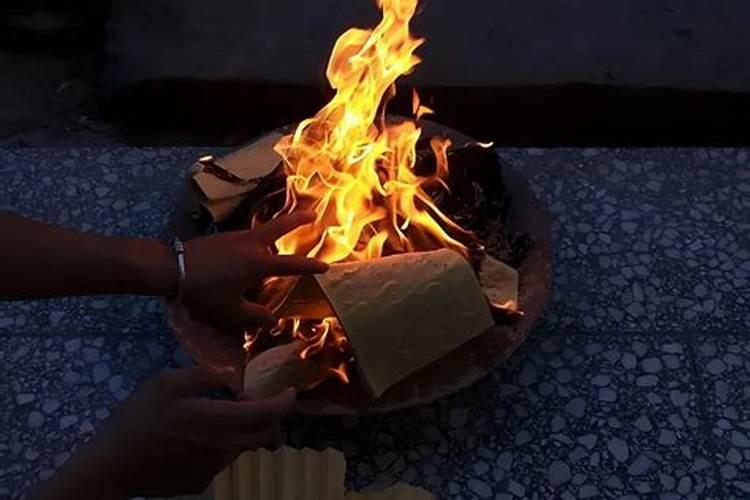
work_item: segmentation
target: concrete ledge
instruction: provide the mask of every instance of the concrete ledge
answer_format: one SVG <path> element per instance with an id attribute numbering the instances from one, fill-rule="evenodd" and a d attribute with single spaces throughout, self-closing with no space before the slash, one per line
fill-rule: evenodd
<path id="1" fill-rule="evenodd" d="M 435 119 L 483 140 L 492 140 L 501 145 L 606 145 L 611 146 L 750 145 L 750 129 L 746 125 L 750 110 L 750 93 L 695 91 L 654 88 L 641 89 L 585 84 L 550 86 L 498 87 L 421 87 L 421 94 L 424 101 L 436 109 Z M 108 114 L 118 124 L 123 137 L 131 144 L 154 145 L 238 144 L 259 133 L 310 116 L 326 102 L 328 92 L 320 86 L 265 84 L 237 81 L 171 79 L 143 81 L 117 94 L 109 103 Z M 402 89 L 390 108 L 394 113 L 409 114 L 409 89 Z"/>

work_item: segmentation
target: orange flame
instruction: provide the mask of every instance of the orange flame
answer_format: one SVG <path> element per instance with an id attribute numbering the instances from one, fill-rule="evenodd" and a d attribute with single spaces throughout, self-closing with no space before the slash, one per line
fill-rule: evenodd
<path id="1" fill-rule="evenodd" d="M 364 260 L 379 257 L 385 252 L 398 253 L 449 247 L 466 255 L 465 246 L 447 233 L 444 227 L 461 230 L 440 212 L 421 185 L 428 180 L 415 174 L 416 148 L 421 132 L 415 122 L 385 123 L 385 104 L 395 93 L 394 84 L 398 77 L 409 73 L 421 60 L 413 53 L 425 40 L 412 37 L 408 25 L 415 12 L 418 0 L 381 0 L 382 20 L 374 30 L 351 29 L 343 34 L 335 44 L 327 69 L 327 77 L 336 94 L 330 102 L 312 118 L 302 121 L 293 133 L 281 139 L 275 148 L 284 160 L 287 177 L 287 198 L 282 213 L 299 209 L 314 210 L 317 216 L 314 223 L 301 227 L 276 241 L 278 253 L 308 255 L 330 263 L 351 260 Z M 434 138 L 431 145 L 438 161 L 437 177 L 447 174 L 447 150 L 451 142 Z M 413 94 L 413 110 L 417 118 L 432 111 L 420 104 L 418 96 Z"/>
<path id="2" fill-rule="evenodd" d="M 422 105 L 418 94 L 416 89 L 412 89 L 412 112 L 417 120 L 423 116 L 429 114 L 433 114 L 434 112 L 431 108 Z"/>
<path id="3" fill-rule="evenodd" d="M 350 29 L 337 39 L 325 74 L 336 95 L 313 117 L 302 121 L 293 133 L 282 138 L 274 148 L 283 158 L 286 177 L 286 203 L 278 214 L 310 209 L 317 215 L 314 222 L 296 229 L 274 242 L 279 254 L 307 255 L 330 263 L 373 259 L 388 254 L 451 248 L 466 256 L 469 250 L 450 234 L 467 234 L 439 210 L 424 188 L 425 184 L 447 187 L 443 179 L 448 173 L 448 139 L 431 138 L 430 145 L 436 160 L 436 171 L 427 177 L 415 174 L 416 146 L 422 132 L 414 120 L 389 121 L 386 117 L 386 105 L 395 94 L 395 82 L 399 77 L 410 73 L 421 60 L 413 53 L 425 40 L 410 35 L 409 24 L 417 6 L 417 0 L 378 0 L 383 19 L 373 30 Z M 330 316 L 313 322 L 292 318 L 282 318 L 272 334 L 291 330 L 292 337 L 304 340 L 307 347 L 299 354 L 303 360 L 325 349 L 346 353 L 347 339 L 337 319 Z M 421 104 L 415 90 L 412 96 L 412 111 L 416 120 L 434 111 Z M 348 382 L 345 360 L 330 371 L 343 382 Z M 247 347 L 252 347 L 255 339 L 247 338 Z M 279 286 L 269 280 L 267 287 Z"/>

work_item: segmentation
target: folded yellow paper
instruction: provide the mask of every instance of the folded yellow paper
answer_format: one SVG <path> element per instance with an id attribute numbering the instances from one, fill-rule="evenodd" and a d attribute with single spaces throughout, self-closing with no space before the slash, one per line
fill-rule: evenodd
<path id="1" fill-rule="evenodd" d="M 441 358 L 464 343 L 490 329 L 495 324 L 476 276 L 468 261 L 452 250 L 442 249 L 437 251 L 402 254 L 361 262 L 333 264 L 325 274 L 300 279 L 295 290 L 287 298 L 287 302 L 318 304 L 319 300 L 309 282 L 314 280 L 334 311 L 350 341 L 355 356 L 356 366 L 369 391 L 374 397 L 378 397 L 390 387 L 416 371 Z M 309 297 L 300 296 L 299 290 L 305 290 Z M 282 305 L 281 312 L 289 308 Z"/>

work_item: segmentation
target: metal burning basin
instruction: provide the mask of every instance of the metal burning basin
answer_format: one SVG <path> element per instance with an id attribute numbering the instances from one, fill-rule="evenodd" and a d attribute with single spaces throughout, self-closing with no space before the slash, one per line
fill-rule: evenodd
<path id="1" fill-rule="evenodd" d="M 435 361 L 419 369 L 375 397 L 371 388 L 353 369 L 349 385 L 336 380 L 327 380 L 313 389 L 302 393 L 298 397 L 297 410 L 302 413 L 339 415 L 384 412 L 429 403 L 471 385 L 507 359 L 530 333 L 535 322 L 541 315 L 551 291 L 552 252 L 549 220 L 543 207 L 521 175 L 495 157 L 495 164 L 491 166 L 495 180 L 504 185 L 506 215 L 504 232 L 524 233 L 531 244 L 514 265 L 518 273 L 518 307 L 524 314 L 511 322 L 501 322 L 464 342 Z M 166 313 L 177 340 L 197 363 L 220 367 L 230 366 L 237 369 L 236 390 L 241 386 L 240 376 L 247 362 L 241 334 L 223 332 L 193 319 L 182 305 L 165 304 Z M 187 186 L 169 225 L 168 235 L 187 239 L 204 234 L 193 218 L 201 202 Z M 425 136 L 439 135 L 450 139 L 454 145 L 474 142 L 468 137 L 450 128 L 422 120 L 421 125 Z M 481 232 L 491 235 L 502 228 L 484 227 Z M 492 256 L 492 246 L 488 244 L 488 254 Z M 367 363 L 378 362 L 368 358 Z"/>

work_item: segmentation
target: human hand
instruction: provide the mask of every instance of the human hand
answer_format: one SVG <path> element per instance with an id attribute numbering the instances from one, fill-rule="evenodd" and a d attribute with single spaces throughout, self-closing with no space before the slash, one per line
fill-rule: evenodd
<path id="1" fill-rule="evenodd" d="M 201 493 L 216 474 L 228 465 L 243 451 L 279 445 L 280 439 L 279 419 L 290 411 L 296 397 L 293 388 L 269 399 L 248 401 L 213 400 L 201 397 L 206 391 L 228 385 L 232 373 L 201 367 L 192 368 L 170 371 L 147 383 L 116 410 L 104 426 L 36 496 L 34 500 L 88 498 L 94 490 L 100 500 L 123 499 L 138 496 L 170 496 Z"/>
<path id="2" fill-rule="evenodd" d="M 325 272 L 328 267 L 324 262 L 299 256 L 285 256 L 271 255 L 269 249 L 278 238 L 298 227 L 314 221 L 314 214 L 302 212 L 282 216 L 254 229 L 218 234 L 195 239 L 185 243 L 186 276 L 184 302 L 197 318 L 221 327 L 243 329 L 260 326 L 272 326 L 276 321 L 272 312 L 261 305 L 252 302 L 245 297 L 255 294 L 260 288 L 263 279 L 273 276 L 300 275 Z"/>

